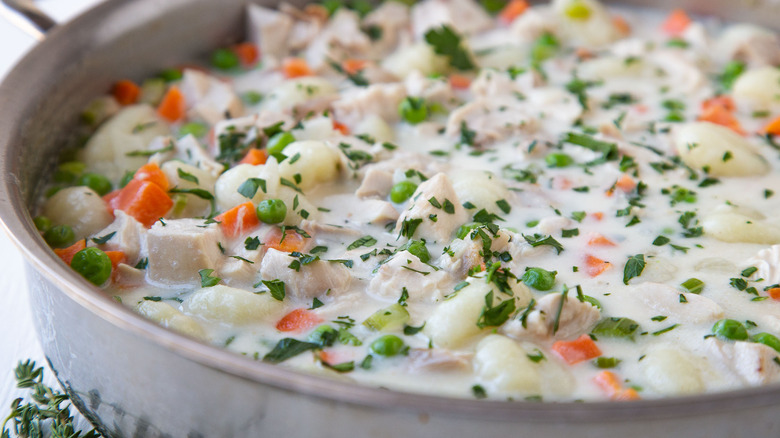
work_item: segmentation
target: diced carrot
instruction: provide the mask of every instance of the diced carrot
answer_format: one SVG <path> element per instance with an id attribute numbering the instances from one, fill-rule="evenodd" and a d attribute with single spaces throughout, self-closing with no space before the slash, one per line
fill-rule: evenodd
<path id="1" fill-rule="evenodd" d="M 358 73 L 366 67 L 367 63 L 365 60 L 355 59 L 348 59 L 342 62 L 342 66 L 343 70 L 350 75 L 354 75 Z"/>
<path id="2" fill-rule="evenodd" d="M 764 132 L 768 134 L 775 135 L 780 135 L 780 117 L 777 117 L 768 123 L 764 128 Z"/>
<path id="3" fill-rule="evenodd" d="M 148 163 L 139 168 L 132 178 L 137 181 L 148 181 L 154 183 L 162 189 L 167 191 L 169 187 L 169 183 L 166 176 L 156 163 Z"/>
<path id="4" fill-rule="evenodd" d="M 158 114 L 167 121 L 174 122 L 181 120 L 185 115 L 186 107 L 185 98 L 177 86 L 171 86 L 163 97 L 157 109 Z"/>
<path id="5" fill-rule="evenodd" d="M 741 135 L 745 135 L 745 132 L 742 128 L 740 123 L 736 118 L 731 111 L 720 105 L 712 105 L 706 108 L 699 117 L 698 120 L 705 121 L 724 126 L 731 129 Z"/>
<path id="6" fill-rule="evenodd" d="M 601 274 L 613 265 L 609 262 L 605 261 L 589 254 L 585 254 L 585 264 L 584 271 L 591 277 L 595 277 Z"/>
<path id="7" fill-rule="evenodd" d="M 110 203 L 114 209 L 121 210 L 133 217 L 148 228 L 156 221 L 167 213 L 173 205 L 173 201 L 167 193 L 155 183 L 148 181 L 131 180 Z"/>
<path id="8" fill-rule="evenodd" d="M 553 344 L 552 349 L 559 357 L 571 365 L 601 356 L 602 352 L 593 340 L 587 334 L 583 334 L 578 338 L 572 341 L 557 341 Z"/>
<path id="9" fill-rule="evenodd" d="M 631 27 L 627 20 L 622 16 L 618 15 L 614 15 L 611 20 L 613 25 L 618 31 L 621 35 L 626 36 L 631 34 Z"/>
<path id="10" fill-rule="evenodd" d="M 248 67 L 254 66 L 258 62 L 259 58 L 259 51 L 256 45 L 248 42 L 244 42 L 231 47 L 231 51 L 236 54 L 239 58 L 243 67 Z"/>
<path id="11" fill-rule="evenodd" d="M 113 269 L 116 269 L 117 265 L 126 261 L 126 256 L 124 252 L 120 251 L 104 251 L 111 261 Z"/>
<path id="12" fill-rule="evenodd" d="M 55 254 L 59 256 L 68 266 L 71 262 L 75 254 L 82 250 L 86 248 L 86 241 L 87 240 L 83 239 L 78 241 L 72 245 L 66 248 L 59 249 L 55 248 L 54 250 Z"/>
<path id="13" fill-rule="evenodd" d="M 257 216 L 254 204 L 248 201 L 230 209 L 215 217 L 216 221 L 220 222 L 220 227 L 225 235 L 230 238 L 242 235 L 247 232 L 258 226 L 260 222 Z"/>
<path id="14" fill-rule="evenodd" d="M 265 244 L 266 248 L 272 248 L 284 252 L 290 252 L 301 251 L 305 245 L 305 238 L 293 230 L 286 230 L 284 236 L 282 236 L 281 228 L 275 227 L 267 236 Z"/>
<path id="15" fill-rule="evenodd" d="M 449 81 L 452 88 L 459 89 L 468 89 L 471 83 L 471 79 L 466 76 L 457 74 L 453 74 L 449 76 Z"/>
<path id="16" fill-rule="evenodd" d="M 268 157 L 268 154 L 266 150 L 263 150 L 254 148 L 249 150 L 239 163 L 240 164 L 260 165 L 265 164 Z"/>
<path id="17" fill-rule="evenodd" d="M 342 123 L 339 122 L 334 120 L 332 124 L 333 124 L 333 128 L 338 131 L 344 135 L 349 135 L 350 131 L 348 127 Z"/>
<path id="18" fill-rule="evenodd" d="M 640 399 L 638 393 L 632 388 L 624 388 L 617 375 L 611 371 L 605 370 L 594 376 L 594 381 L 605 393 L 610 399 L 617 401 L 621 401 L 636 400 Z"/>
<path id="19" fill-rule="evenodd" d="M 632 109 L 636 111 L 637 113 L 642 114 L 647 113 L 648 109 L 649 109 L 647 105 L 641 104 L 637 104 L 632 107 Z"/>
<path id="20" fill-rule="evenodd" d="M 529 4 L 524 0 L 512 0 L 499 12 L 499 18 L 503 23 L 508 24 L 512 23 L 515 19 L 521 15 L 529 8 Z"/>
<path id="21" fill-rule="evenodd" d="M 624 174 L 618 180 L 615 185 L 619 189 L 626 193 L 631 192 L 637 185 L 633 178 L 628 175 Z"/>
<path id="22" fill-rule="evenodd" d="M 683 33 L 691 23 L 692 21 L 685 11 L 681 9 L 673 9 L 662 24 L 663 31 L 668 34 L 673 36 L 677 36 Z"/>
<path id="23" fill-rule="evenodd" d="M 309 310 L 303 308 L 299 308 L 292 311 L 279 320 L 276 325 L 276 329 L 283 332 L 297 332 L 312 328 L 324 320 Z"/>
<path id="24" fill-rule="evenodd" d="M 284 74 L 287 78 L 295 78 L 305 76 L 310 76 L 314 74 L 310 68 L 305 60 L 301 58 L 286 58 L 282 64 L 282 70 Z"/>
<path id="25" fill-rule="evenodd" d="M 776 300 L 780 300 L 780 288 L 776 288 L 770 288 L 767 292 L 772 299 Z"/>
<path id="26" fill-rule="evenodd" d="M 600 221 L 603 219 L 604 215 L 604 213 L 602 212 L 595 212 L 590 214 L 597 220 Z"/>
<path id="27" fill-rule="evenodd" d="M 585 60 L 590 59 L 594 57 L 594 53 L 590 50 L 582 47 L 578 47 L 575 51 L 575 54 L 579 60 Z"/>
<path id="28" fill-rule="evenodd" d="M 566 190 L 572 187 L 572 182 L 568 178 L 561 176 L 554 176 L 552 179 L 552 188 L 556 190 Z"/>
<path id="29" fill-rule="evenodd" d="M 706 100 L 702 102 L 701 106 L 702 110 L 706 110 L 713 106 L 720 106 L 724 107 L 728 111 L 732 112 L 736 110 L 736 106 L 733 100 L 730 96 L 725 95 L 721 95 Z"/>
<path id="30" fill-rule="evenodd" d="M 112 88 L 112 94 L 120 105 L 130 105 L 136 103 L 141 91 L 140 87 L 130 80 L 121 80 L 116 82 Z"/>
<path id="31" fill-rule="evenodd" d="M 587 245 L 598 246 L 616 246 L 615 243 L 610 240 L 604 236 L 595 232 L 590 238 Z"/>

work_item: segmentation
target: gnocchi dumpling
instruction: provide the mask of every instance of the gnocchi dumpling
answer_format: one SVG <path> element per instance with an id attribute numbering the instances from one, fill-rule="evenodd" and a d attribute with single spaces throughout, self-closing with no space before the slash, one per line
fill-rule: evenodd
<path id="1" fill-rule="evenodd" d="M 45 202 L 43 209 L 43 215 L 51 219 L 54 225 L 67 225 L 71 227 L 77 239 L 82 239 L 100 231 L 109 225 L 113 220 L 106 203 L 96 192 L 86 186 L 79 186 L 61 189 Z"/>
<path id="2" fill-rule="evenodd" d="M 601 57 L 588 60 L 582 62 L 577 70 L 578 75 L 581 79 L 593 81 L 602 80 L 619 77 L 637 77 L 642 75 L 645 70 L 645 63 L 640 59 L 635 58 L 631 59 L 625 57 L 610 56 L 606 57 Z"/>
<path id="3" fill-rule="evenodd" d="M 207 320 L 237 324 L 245 324 L 253 322 L 260 322 L 278 314 L 285 308 L 284 304 L 267 294 L 259 295 L 247 290 L 221 285 L 203 288 L 192 293 L 183 303 L 184 310 L 190 314 L 198 316 Z"/>
<path id="4" fill-rule="evenodd" d="M 328 101 L 338 97 L 338 93 L 336 87 L 330 82 L 326 78 L 313 77 L 303 77 L 293 80 L 286 81 L 282 83 L 269 94 L 265 98 L 262 105 L 263 109 L 276 112 L 289 112 L 302 107 L 308 102 L 315 101 Z"/>
<path id="5" fill-rule="evenodd" d="M 773 67 L 761 67 L 763 68 L 751 69 L 739 76 L 733 85 L 732 94 L 737 101 L 746 101 L 752 104 L 757 108 L 766 108 L 774 104 L 780 103 L 780 70 Z"/>
<path id="6" fill-rule="evenodd" d="M 186 335 L 203 340 L 208 340 L 208 336 L 202 326 L 196 321 L 167 303 L 147 300 L 143 300 L 135 309 L 139 314 L 165 327 Z"/>
<path id="7" fill-rule="evenodd" d="M 147 151 L 150 143 L 156 136 L 164 136 L 170 134 L 170 130 L 166 122 L 159 118 L 151 106 L 143 104 L 126 107 L 103 124 L 98 129 L 80 152 L 80 160 L 86 163 L 90 170 L 104 175 L 113 181 L 117 181 L 127 172 L 133 172 L 147 162 L 147 156 L 132 156 L 133 151 Z"/>
<path id="8" fill-rule="evenodd" d="M 702 373 L 696 359 L 690 354 L 678 348 L 668 347 L 659 347 L 647 352 L 640 362 L 640 366 L 648 384 L 653 390 L 663 395 L 680 395 L 701 393 L 706 389 L 702 377 Z"/>
<path id="9" fill-rule="evenodd" d="M 162 164 L 161 168 L 171 186 L 181 189 L 201 189 L 213 194 L 216 179 L 212 174 L 204 170 L 182 162 L 176 161 L 169 161 Z M 210 211 L 211 205 L 210 201 L 193 194 L 176 194 L 174 197 L 174 206 L 171 212 L 171 216 L 176 218 L 189 217 L 196 217 L 207 216 Z"/>
<path id="10" fill-rule="evenodd" d="M 256 204 L 262 200 L 272 196 L 278 191 L 279 183 L 279 179 L 278 166 L 272 157 L 263 165 L 254 166 L 249 164 L 240 164 L 224 172 L 216 181 L 214 189 L 218 208 L 223 211 L 227 210 L 235 206 L 246 202 L 250 200 Z M 260 185 L 254 196 L 250 199 L 246 198 L 242 194 L 238 192 L 239 187 L 251 178 L 258 178 L 265 181 L 265 192 Z"/>
<path id="11" fill-rule="evenodd" d="M 574 41 L 582 42 L 595 47 L 606 45 L 620 38 L 620 33 L 613 23 L 610 14 L 602 4 L 594 0 L 553 0 L 552 6 L 562 22 L 560 32 L 566 37 Z"/>
<path id="12" fill-rule="evenodd" d="M 452 185 L 457 195 L 459 201 L 462 203 L 470 202 L 479 209 L 485 209 L 491 212 L 501 214 L 501 210 L 497 203 L 502 200 L 506 200 L 509 195 L 509 192 L 503 182 L 491 172 L 485 171 L 474 170 L 472 171 L 461 171 L 454 173 L 450 176 L 452 180 Z"/>
<path id="13" fill-rule="evenodd" d="M 538 394 L 541 388 L 538 367 L 529 359 L 526 351 L 517 343 L 511 339 L 501 335 L 490 335 L 479 341 L 474 358 L 474 367 L 477 380 L 491 393 L 516 394 Z"/>
<path id="14" fill-rule="evenodd" d="M 384 60 L 382 67 L 400 78 L 404 78 L 414 71 L 418 71 L 426 76 L 432 74 L 445 72 L 449 61 L 446 57 L 436 54 L 431 46 L 424 42 L 419 42 L 395 52 Z"/>
<path id="15" fill-rule="evenodd" d="M 780 243 L 780 228 L 763 220 L 758 220 L 748 216 L 735 212 L 721 212 L 707 216 L 702 223 L 703 229 L 705 234 L 725 242 L 759 243 L 762 244 L 775 244 Z"/>
<path id="16" fill-rule="evenodd" d="M 340 165 L 341 161 L 339 153 L 321 141 L 308 140 L 294 142 L 284 148 L 284 154 L 288 157 L 279 164 L 279 176 L 292 182 L 300 181 L 297 185 L 303 190 L 307 190 L 321 183 L 331 181 L 337 178 L 340 172 Z"/>
<path id="17" fill-rule="evenodd" d="M 689 166 L 695 169 L 707 169 L 709 175 L 716 177 L 740 177 L 766 174 L 770 169 L 764 158 L 755 151 L 753 146 L 743 137 L 729 128 L 708 122 L 693 122 L 681 126 L 674 135 L 674 142 L 681 159 Z"/>

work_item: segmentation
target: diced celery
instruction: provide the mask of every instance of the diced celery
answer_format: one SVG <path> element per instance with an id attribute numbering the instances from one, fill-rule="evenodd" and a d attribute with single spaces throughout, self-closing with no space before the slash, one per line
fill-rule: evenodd
<path id="1" fill-rule="evenodd" d="M 401 328 L 409 319 L 409 313 L 404 307 L 397 303 L 385 308 L 378 310 L 363 322 L 363 325 L 375 331 L 389 331 Z"/>

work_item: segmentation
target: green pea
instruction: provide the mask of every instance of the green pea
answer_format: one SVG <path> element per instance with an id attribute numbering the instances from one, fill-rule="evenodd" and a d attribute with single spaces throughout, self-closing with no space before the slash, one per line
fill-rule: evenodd
<path id="1" fill-rule="evenodd" d="M 406 97 L 399 106 L 399 113 L 409 124 L 417 124 L 425 120 L 428 115 L 428 111 L 424 101 L 422 98 L 414 97 Z"/>
<path id="2" fill-rule="evenodd" d="M 711 331 L 720 338 L 727 340 L 744 340 L 748 339 L 748 335 L 747 330 L 741 322 L 731 319 L 724 319 L 716 322 Z"/>
<path id="3" fill-rule="evenodd" d="M 308 341 L 322 345 L 324 347 L 332 346 L 338 337 L 338 332 L 334 328 L 329 325 L 324 324 L 319 326 L 312 331 L 308 337 Z"/>
<path id="4" fill-rule="evenodd" d="M 208 127 L 201 123 L 195 122 L 191 122 L 183 125 L 180 129 L 178 135 L 179 137 L 183 137 L 190 134 L 197 138 L 201 138 L 205 136 L 208 132 Z"/>
<path id="5" fill-rule="evenodd" d="M 780 339 L 773 335 L 768 333 L 763 332 L 754 335 L 750 338 L 753 342 L 760 343 L 768 346 L 779 352 L 780 352 Z"/>
<path id="6" fill-rule="evenodd" d="M 212 53 L 211 60 L 211 64 L 215 67 L 222 70 L 229 70 L 238 67 L 240 64 L 240 60 L 238 56 L 232 51 L 227 49 L 218 49 Z"/>
<path id="7" fill-rule="evenodd" d="M 102 196 L 108 193 L 112 190 L 112 185 L 109 179 L 102 175 L 95 173 L 84 173 L 79 180 L 79 185 L 86 186 L 95 191 L 98 195 Z"/>
<path id="8" fill-rule="evenodd" d="M 60 225 L 49 228 L 43 235 L 44 239 L 51 247 L 58 248 L 66 247 L 75 240 L 75 235 L 71 227 L 66 225 Z"/>
<path id="9" fill-rule="evenodd" d="M 182 79 L 183 75 L 182 71 L 178 69 L 170 68 L 171 69 L 166 69 L 160 72 L 157 76 L 167 82 L 171 82 L 176 81 Z"/>
<path id="10" fill-rule="evenodd" d="M 544 269 L 535 267 L 533 268 L 528 268 L 521 278 L 522 282 L 528 286 L 541 291 L 546 291 L 551 289 L 554 285 L 557 271 L 548 271 Z"/>
<path id="11" fill-rule="evenodd" d="M 417 188 L 417 184 L 409 181 L 401 181 L 393 186 L 390 193 L 390 198 L 392 202 L 397 203 L 401 203 L 409 199 L 414 193 Z"/>
<path id="12" fill-rule="evenodd" d="M 86 169 L 86 164 L 78 161 L 67 162 L 61 163 L 55 171 L 53 177 L 54 181 L 59 183 L 74 184 Z"/>
<path id="13" fill-rule="evenodd" d="M 394 335 L 384 335 L 372 342 L 370 346 L 371 351 L 379 355 L 388 357 L 397 355 L 403 350 L 404 344 L 403 340 Z"/>
<path id="14" fill-rule="evenodd" d="M 562 153 L 552 153 L 547 155 L 545 159 L 548 167 L 557 167 L 561 168 L 571 166 L 574 162 L 572 157 L 566 154 Z"/>
<path id="15" fill-rule="evenodd" d="M 38 216 L 33 219 L 34 224 L 39 231 L 44 232 L 48 231 L 52 226 L 52 223 L 50 219 L 44 216 Z"/>
<path id="16" fill-rule="evenodd" d="M 94 284 L 100 286 L 108 280 L 112 271 L 112 266 L 110 258 L 101 249 L 90 247 L 77 252 L 73 257 L 71 263 L 71 267 L 89 281 Z"/>
<path id="17" fill-rule="evenodd" d="M 277 157 L 277 161 L 280 161 L 285 158 L 282 153 L 286 146 L 296 141 L 295 137 L 291 133 L 287 132 L 281 132 L 270 137 L 267 143 L 266 147 L 268 154 Z"/>
<path id="18" fill-rule="evenodd" d="M 258 218 L 264 223 L 275 224 L 283 222 L 287 213 L 287 206 L 281 199 L 268 199 L 260 202 L 257 206 L 256 210 Z"/>
<path id="19" fill-rule="evenodd" d="M 579 0 L 573 0 L 565 9 L 565 15 L 570 18 L 574 20 L 584 21 L 588 19 L 591 15 L 591 11 L 589 7 L 583 2 Z"/>

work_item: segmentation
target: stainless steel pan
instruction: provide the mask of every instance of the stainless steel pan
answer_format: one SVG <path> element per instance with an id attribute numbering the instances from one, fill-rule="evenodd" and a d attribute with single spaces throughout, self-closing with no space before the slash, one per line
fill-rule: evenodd
<path id="1" fill-rule="evenodd" d="M 159 437 L 505 437 L 660 437 L 673 435 L 688 437 L 780 437 L 780 387 L 772 386 L 703 396 L 627 403 L 543 403 L 464 400 L 395 392 L 325 379 L 258 362 L 173 333 L 139 317 L 98 290 L 62 264 L 39 237 L 28 213 L 38 194 L 39 182 L 46 178 L 77 121 L 80 109 L 119 78 L 141 79 L 167 66 L 193 59 L 243 36 L 243 0 L 110 0 L 63 26 L 55 26 L 41 43 L 22 60 L 0 86 L 0 219 L 26 258 L 28 279 L 36 327 L 50 365 L 81 411 L 108 436 Z M 767 2 L 726 0 L 672 1 L 633 0 L 623 3 L 672 7 L 773 26 L 780 24 L 780 7 Z M 39 16 L 39 26 L 46 28 L 53 23 Z M 3 0 L 24 5 L 26 0 Z"/>

